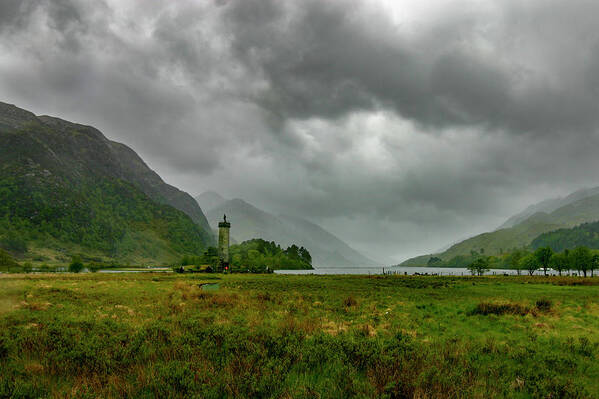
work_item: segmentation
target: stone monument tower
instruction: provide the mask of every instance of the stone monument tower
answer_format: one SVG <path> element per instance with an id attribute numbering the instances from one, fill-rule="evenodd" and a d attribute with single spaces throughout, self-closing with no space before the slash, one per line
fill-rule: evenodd
<path id="1" fill-rule="evenodd" d="M 226 219 L 226 215 L 224 215 L 223 222 L 219 222 L 218 226 L 219 228 L 218 246 L 219 266 L 220 271 L 229 272 L 229 239 L 230 223 Z"/>

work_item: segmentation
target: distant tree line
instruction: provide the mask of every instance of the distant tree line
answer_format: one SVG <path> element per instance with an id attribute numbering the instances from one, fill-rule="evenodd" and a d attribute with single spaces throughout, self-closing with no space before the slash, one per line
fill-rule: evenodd
<path id="1" fill-rule="evenodd" d="M 560 252 L 556 252 L 550 247 L 540 247 L 533 251 L 529 251 L 524 249 L 518 249 L 500 256 L 486 256 L 477 253 L 471 255 L 470 262 L 466 267 L 474 274 L 481 275 L 493 268 L 502 269 L 512 269 L 517 270 L 519 274 L 526 272 L 532 276 L 536 270 L 542 270 L 546 276 L 550 269 L 557 271 L 559 275 L 566 271 L 574 270 L 585 277 L 589 275 L 593 276 L 595 270 L 599 270 L 599 251 L 590 249 L 583 246 L 579 246 L 572 250 L 566 249 Z"/>
<path id="2" fill-rule="evenodd" d="M 307 249 L 294 244 L 285 249 L 278 244 L 260 239 L 252 239 L 239 244 L 231 245 L 229 250 L 230 258 L 230 266 L 232 271 L 243 272 L 265 272 L 269 270 L 286 269 L 293 269 L 297 270 L 306 269 L 312 269 L 312 257 Z M 181 261 L 181 266 L 194 266 L 209 265 L 215 270 L 219 261 L 217 248 L 213 247 L 209 247 L 202 255 L 196 256 L 184 256 Z"/>

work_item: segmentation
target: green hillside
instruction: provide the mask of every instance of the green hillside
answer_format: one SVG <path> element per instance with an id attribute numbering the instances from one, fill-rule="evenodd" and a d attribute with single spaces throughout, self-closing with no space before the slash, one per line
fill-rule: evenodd
<path id="1" fill-rule="evenodd" d="M 201 225 L 205 217 L 193 199 L 186 194 L 166 184 L 128 147 L 108 140 L 97 129 L 47 117 L 39 117 L 13 106 L 0 103 L 0 244 L 19 259 L 43 263 L 65 263 L 72 255 L 80 253 L 90 260 L 156 264 L 176 260 L 183 254 L 200 252 L 213 242 L 212 234 Z M 190 206 L 187 197 L 193 201 Z"/>
<path id="2" fill-rule="evenodd" d="M 535 249 L 542 247 L 551 247 L 554 251 L 559 252 L 565 249 L 571 249 L 582 246 L 594 249 L 599 249 L 599 222 L 595 222 L 591 223 L 585 223 L 573 228 L 565 229 L 560 229 L 542 234 L 540 235 L 532 241 L 531 246 Z"/>
<path id="3" fill-rule="evenodd" d="M 443 253 L 421 256 L 407 260 L 401 265 L 408 266 L 426 266 L 431 257 L 437 257 L 447 262 L 457 257 L 468 256 L 474 251 L 481 254 L 490 255 L 499 255 L 517 248 L 529 247 L 533 241 L 542 234 L 561 229 L 567 229 L 583 223 L 593 222 L 599 219 L 599 195 L 595 194 L 596 188 L 584 191 L 590 195 L 586 197 L 577 192 L 567 197 L 572 201 L 548 213 L 538 212 L 511 227 L 499 229 L 495 231 L 481 234 L 465 240 L 452 246 Z M 562 204 L 566 200 L 562 199 Z"/>
<path id="4" fill-rule="evenodd" d="M 589 197 L 594 196 L 599 194 L 599 187 L 595 187 L 591 188 L 584 188 L 576 191 L 564 197 L 547 199 L 535 204 L 531 205 L 521 212 L 511 217 L 499 227 L 500 229 L 512 227 L 524 221 L 531 216 L 539 212 L 550 213 L 562 207 L 567 205 Z"/>

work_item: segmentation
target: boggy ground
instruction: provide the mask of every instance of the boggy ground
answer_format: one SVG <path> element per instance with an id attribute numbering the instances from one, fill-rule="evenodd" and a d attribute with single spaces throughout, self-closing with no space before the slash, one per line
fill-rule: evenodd
<path id="1" fill-rule="evenodd" d="M 182 397 L 345 398 L 349 397 L 402 398 L 488 397 L 545 398 L 599 397 L 599 285 L 599 279 L 536 277 L 378 277 L 362 276 L 199 275 L 131 274 L 39 275 L 0 275 L 0 397 Z M 202 290 L 198 284 L 219 282 L 219 290 Z"/>

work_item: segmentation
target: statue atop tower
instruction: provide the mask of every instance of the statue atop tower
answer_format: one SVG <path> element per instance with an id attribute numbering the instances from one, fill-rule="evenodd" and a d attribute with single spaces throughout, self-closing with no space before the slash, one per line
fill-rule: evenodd
<path id="1" fill-rule="evenodd" d="M 229 239 L 230 223 L 226 219 L 226 215 L 223 216 L 223 221 L 218 224 L 219 229 L 218 246 L 219 267 L 219 271 L 225 272 L 229 272 Z"/>

